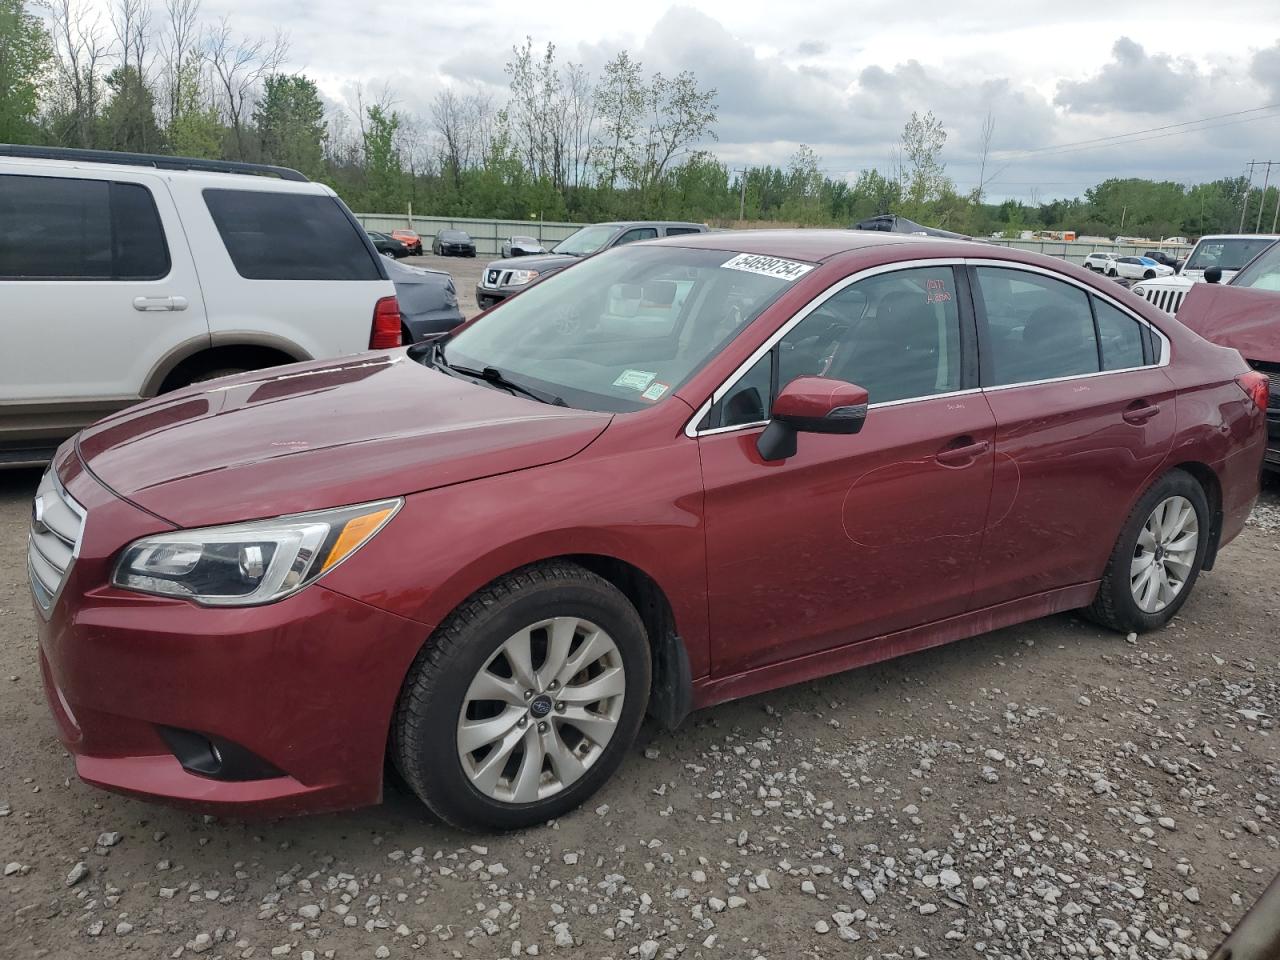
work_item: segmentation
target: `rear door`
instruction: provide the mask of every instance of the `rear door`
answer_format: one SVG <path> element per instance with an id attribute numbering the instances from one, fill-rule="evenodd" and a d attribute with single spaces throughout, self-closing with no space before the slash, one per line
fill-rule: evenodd
<path id="1" fill-rule="evenodd" d="M 144 382 L 167 354 L 208 340 L 205 306 L 175 205 L 161 178 L 123 168 L 109 180 L 86 177 L 71 169 L 57 174 L 0 174 L 0 397 L 0 442 L 8 445 L 57 439 L 140 397 Z"/>
<path id="2" fill-rule="evenodd" d="M 192 190 L 191 209 L 203 228 L 193 232 L 192 244 L 206 292 L 210 330 L 214 343 L 261 343 L 300 357 L 329 358 L 367 350 L 375 304 L 379 298 L 394 295 L 394 288 L 358 225 L 335 196 L 325 192 L 284 191 L 277 182 L 268 181 Z"/>
<path id="3" fill-rule="evenodd" d="M 1171 448 L 1175 425 L 1174 388 L 1164 371 L 1169 347 L 1160 334 L 1115 301 L 1041 268 L 995 263 L 969 268 L 976 309 L 984 393 L 996 419 L 995 471 L 988 531 L 976 579 L 973 606 L 980 607 L 1099 579 L 1133 501 L 1150 482 Z"/>

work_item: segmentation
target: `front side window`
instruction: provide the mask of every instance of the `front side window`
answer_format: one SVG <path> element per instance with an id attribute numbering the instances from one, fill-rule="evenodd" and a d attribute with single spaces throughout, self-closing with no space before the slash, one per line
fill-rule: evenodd
<path id="1" fill-rule="evenodd" d="M 985 341 L 982 354 L 983 380 L 985 386 L 1016 384 L 1100 372 L 1098 345 L 1087 293 L 1065 282 L 1026 271 L 1006 268 L 978 267 L 976 298 L 981 307 L 980 318 L 985 315 Z"/>
<path id="2" fill-rule="evenodd" d="M 1230 286 L 1240 286 L 1263 290 L 1280 291 L 1280 242 L 1276 242 L 1232 279 Z"/>
<path id="3" fill-rule="evenodd" d="M 713 405 L 705 425 L 712 428 L 761 422 L 768 419 L 773 398 L 788 382 L 802 376 L 823 376 L 856 384 L 867 390 L 871 403 L 891 402 L 952 392 L 961 389 L 961 349 L 960 320 L 953 268 L 942 266 L 907 269 L 870 277 L 846 287 L 818 306 L 794 327 Z"/>
<path id="4" fill-rule="evenodd" d="M 39 279 L 131 281 L 160 279 L 170 272 L 170 259 L 162 224 L 150 190 L 141 184 L 87 179 L 14 175 L 0 176 L 0 279 Z"/>
<path id="5" fill-rule="evenodd" d="M 570 406 L 620 412 L 642 409 L 666 398 L 743 330 L 793 281 L 732 265 L 742 258 L 728 251 L 628 246 L 593 257 L 554 274 L 500 305 L 446 343 L 446 361 L 452 366 L 480 370 L 490 365 L 512 380 L 558 397 Z"/>
<path id="6" fill-rule="evenodd" d="M 654 228 L 634 228 L 624 233 L 616 242 L 614 246 L 619 246 L 644 240 L 655 239 L 658 231 Z"/>
<path id="7" fill-rule="evenodd" d="M 203 191 L 205 203 L 238 274 L 249 280 L 329 280 L 352 281 L 380 280 L 381 274 L 352 220 L 337 200 L 327 195 L 208 188 Z"/>

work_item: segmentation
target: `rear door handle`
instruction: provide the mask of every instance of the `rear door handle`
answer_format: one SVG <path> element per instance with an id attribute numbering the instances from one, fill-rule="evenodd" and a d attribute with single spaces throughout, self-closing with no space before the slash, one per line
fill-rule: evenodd
<path id="1" fill-rule="evenodd" d="M 134 309 L 143 312 L 168 311 L 182 311 L 188 308 L 188 299 L 181 296 L 168 296 L 150 297 L 138 296 L 133 301 Z"/>
<path id="2" fill-rule="evenodd" d="M 1122 415 L 1123 419 L 1128 423 L 1137 425 L 1142 424 L 1154 417 L 1160 412 L 1160 406 L 1144 401 L 1138 401 L 1126 408 Z"/>
<path id="3" fill-rule="evenodd" d="M 955 447 L 946 447 L 936 455 L 936 462 L 946 466 L 959 466 L 964 465 L 986 452 L 990 447 L 990 443 L 986 441 L 978 441 Z"/>

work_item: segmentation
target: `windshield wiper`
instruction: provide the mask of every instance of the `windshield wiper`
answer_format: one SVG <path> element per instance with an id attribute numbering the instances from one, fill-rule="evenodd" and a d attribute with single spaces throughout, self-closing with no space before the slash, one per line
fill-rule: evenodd
<path id="1" fill-rule="evenodd" d="M 478 369 L 450 364 L 443 360 L 442 354 L 437 354 L 440 362 L 449 369 L 465 376 L 473 377 L 482 381 L 507 390 L 515 394 L 520 394 L 536 401 L 556 406 L 567 407 L 568 405 L 561 397 L 541 391 L 535 390 L 510 379 L 496 367 L 488 366 Z"/>

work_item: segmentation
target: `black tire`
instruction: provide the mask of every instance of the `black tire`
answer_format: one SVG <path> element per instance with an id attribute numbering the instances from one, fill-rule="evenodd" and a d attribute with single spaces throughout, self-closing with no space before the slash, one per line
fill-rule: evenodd
<path id="1" fill-rule="evenodd" d="M 247 372 L 247 368 L 233 367 L 221 367 L 196 373 L 187 382 L 188 385 L 206 382 Z"/>
<path id="2" fill-rule="evenodd" d="M 646 711 L 651 677 L 650 651 L 645 628 L 635 608 L 619 590 L 603 578 L 575 564 L 557 561 L 529 566 L 508 574 L 470 597 L 435 630 L 417 656 L 403 684 L 392 725 L 391 754 L 399 774 L 434 815 L 457 828 L 471 830 L 509 830 L 532 826 L 566 814 L 592 795 L 618 767 L 634 741 Z M 572 615 L 591 620 L 611 636 L 621 657 L 626 683 L 622 709 L 613 735 L 597 759 L 580 778 L 549 797 L 529 803 L 506 803 L 485 795 L 471 783 L 463 769 L 456 742 L 457 725 L 470 682 L 509 638 L 522 628 L 550 617 Z"/>
<path id="3" fill-rule="evenodd" d="M 1084 614 L 1101 625 L 1120 632 L 1146 632 L 1161 628 L 1175 616 L 1194 588 L 1210 543 L 1211 529 L 1208 501 L 1202 486 L 1192 475 L 1176 468 L 1158 479 L 1139 500 L 1128 516 L 1104 571 L 1097 596 Z M 1195 510 L 1199 534 L 1192 568 L 1181 589 L 1169 604 L 1158 612 L 1149 613 L 1141 609 L 1134 597 L 1130 581 L 1130 566 L 1137 548 L 1139 534 L 1157 505 L 1171 496 L 1184 496 Z"/>
<path id="4" fill-rule="evenodd" d="M 1152 270 L 1148 270 L 1144 272 L 1143 279 L 1149 280 L 1155 278 L 1155 272 Z"/>

